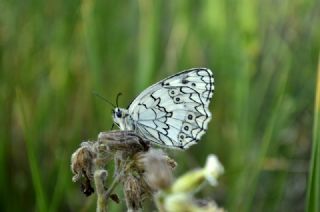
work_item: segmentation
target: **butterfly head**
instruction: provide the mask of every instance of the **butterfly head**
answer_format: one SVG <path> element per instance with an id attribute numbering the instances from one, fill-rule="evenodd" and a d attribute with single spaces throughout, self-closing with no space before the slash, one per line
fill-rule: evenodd
<path id="1" fill-rule="evenodd" d="M 127 116 L 128 118 L 128 112 L 127 110 L 122 108 L 117 107 L 112 110 L 112 115 L 114 123 L 122 130 L 125 130 L 127 128 L 125 122 L 126 124 L 125 120 Z"/>
<path id="2" fill-rule="evenodd" d="M 113 109 L 112 112 L 113 118 L 114 120 L 119 119 L 121 119 L 123 115 L 123 109 L 122 109 L 118 107 L 117 107 Z"/>

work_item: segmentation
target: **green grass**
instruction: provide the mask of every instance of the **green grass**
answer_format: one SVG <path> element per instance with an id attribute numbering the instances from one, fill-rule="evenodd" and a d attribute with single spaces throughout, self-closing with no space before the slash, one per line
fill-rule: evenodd
<path id="1" fill-rule="evenodd" d="M 319 109 L 319 85 L 319 77 L 316 73 L 320 47 L 320 3 L 314 0 L 255 1 L 251 0 L 153 1 L 143 0 L 126 2 L 97 0 L 69 1 L 17 1 L 5 0 L 0 2 L 0 191 L 0 207 L 6 211 L 36 210 L 41 211 L 93 211 L 95 206 L 95 196 L 87 198 L 80 192 L 79 185 L 71 183 L 70 156 L 83 140 L 94 140 L 99 132 L 109 130 L 112 123 L 110 106 L 95 97 L 91 92 L 97 92 L 114 103 L 117 92 L 122 92 L 120 106 L 125 107 L 147 86 L 169 75 L 188 68 L 201 66 L 210 68 L 214 71 L 216 91 L 210 109 L 214 115 L 208 131 L 199 144 L 184 152 L 172 152 L 173 157 L 179 162 L 177 175 L 202 164 L 209 153 L 216 153 L 224 165 L 226 172 L 217 188 L 207 188 L 199 195 L 214 198 L 229 211 L 315 211 L 319 210 Z M 111 209 L 124 208 L 124 203 L 119 206 L 114 204 Z"/>
<path id="2" fill-rule="evenodd" d="M 319 211 L 320 209 L 319 198 L 320 200 L 320 143 L 320 122 L 320 85 L 320 56 L 319 59 L 319 64 L 318 62 L 316 93 L 315 99 L 314 114 L 313 133 L 312 154 L 310 162 L 308 188 L 307 198 L 306 211 Z"/>
<path id="3" fill-rule="evenodd" d="M 26 102 L 24 99 L 25 98 L 20 90 L 17 89 L 16 95 L 17 97 L 17 104 L 18 104 L 20 108 L 18 109 L 20 113 L 21 121 L 22 125 L 21 127 L 23 131 L 23 137 L 25 138 L 26 146 L 27 151 L 28 163 L 30 167 L 30 172 L 33 186 L 35 195 L 36 201 L 37 210 L 42 211 L 47 211 L 46 195 L 45 195 L 42 181 L 43 181 L 39 168 L 38 163 L 36 152 L 35 139 L 33 136 L 36 133 L 32 132 L 36 129 L 32 129 L 29 125 L 30 121 L 30 114 L 26 114 L 28 113 L 26 107 L 27 107 Z"/>

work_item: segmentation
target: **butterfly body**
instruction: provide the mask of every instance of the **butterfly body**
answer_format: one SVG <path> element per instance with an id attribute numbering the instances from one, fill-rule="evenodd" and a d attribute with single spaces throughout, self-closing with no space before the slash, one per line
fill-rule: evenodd
<path id="1" fill-rule="evenodd" d="M 128 112 L 128 110 L 121 108 L 118 107 L 113 110 L 113 118 L 114 122 L 118 125 L 121 130 L 125 130 L 130 131 L 135 129 L 135 126 L 133 121 L 132 118 Z"/>
<path id="2" fill-rule="evenodd" d="M 129 105 L 128 109 L 118 108 L 113 109 L 113 120 L 118 125 L 121 130 L 132 130 L 141 136 L 157 144 L 168 147 L 185 149 L 198 142 L 207 129 L 207 126 L 212 116 L 208 108 L 211 99 L 213 95 L 214 85 L 214 81 L 211 70 L 204 68 L 196 68 L 181 72 L 175 75 L 169 77 L 153 85 L 146 89 Z"/>

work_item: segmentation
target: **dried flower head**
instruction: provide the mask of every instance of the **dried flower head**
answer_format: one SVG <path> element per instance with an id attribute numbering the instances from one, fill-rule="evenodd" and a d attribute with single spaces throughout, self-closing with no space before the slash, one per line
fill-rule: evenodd
<path id="1" fill-rule="evenodd" d="M 141 198 L 142 194 L 141 185 L 140 186 L 141 179 L 139 179 L 139 176 L 134 176 L 130 174 L 126 177 L 126 178 L 123 183 L 123 189 L 125 196 L 126 204 L 128 208 L 128 210 L 134 211 L 138 210 L 142 207 L 141 204 Z"/>
<path id="2" fill-rule="evenodd" d="M 94 191 L 93 187 L 92 187 L 91 183 L 93 179 L 93 173 L 94 165 L 93 161 L 95 160 L 96 156 L 96 154 L 93 147 L 92 148 L 93 143 L 91 142 L 83 142 L 80 147 L 76 152 L 72 154 L 71 161 L 71 169 L 74 175 L 72 179 L 75 182 L 79 181 L 80 179 L 81 191 L 87 196 L 91 195 Z"/>
<path id="3" fill-rule="evenodd" d="M 107 201 L 109 198 L 118 203 L 120 198 L 113 191 L 117 186 L 122 184 L 128 211 L 140 211 L 142 208 L 142 201 L 149 197 L 155 197 L 159 211 L 219 211 L 219 209 L 213 201 L 199 204 L 193 197 L 193 193 L 207 180 L 212 184 L 216 184 L 216 178 L 223 173 L 223 167 L 214 155 L 210 155 L 204 168 L 191 171 L 173 181 L 173 169 L 178 165 L 175 161 L 169 157 L 161 150 L 151 148 L 149 142 L 130 131 L 112 131 L 100 133 L 97 142 L 83 142 L 80 147 L 72 154 L 71 161 L 71 169 L 74 175 L 73 182 L 80 181 L 83 193 L 87 195 L 93 194 L 94 190 L 91 185 L 95 185 L 97 197 L 97 211 L 106 211 Z M 112 184 L 106 185 L 108 174 L 106 166 L 110 159 L 114 159 L 115 167 Z"/>
<path id="4" fill-rule="evenodd" d="M 92 175 L 89 175 L 89 173 L 92 173 L 93 166 L 93 162 L 96 157 L 96 153 L 92 147 L 92 142 L 84 142 L 80 145 L 82 146 L 74 152 L 71 157 L 71 169 L 74 175 L 73 180 L 74 182 L 78 181 L 81 176 L 82 178 L 82 175 L 86 175 L 89 177 L 88 178 L 92 179 Z"/>
<path id="5" fill-rule="evenodd" d="M 174 167 L 176 166 L 176 162 L 170 158 L 161 150 L 153 149 L 151 149 L 148 151 L 137 155 L 137 164 L 140 170 L 143 170 L 143 177 L 148 186 L 154 191 L 157 191 L 161 189 L 165 189 L 171 185 L 173 178 L 172 172 Z"/>

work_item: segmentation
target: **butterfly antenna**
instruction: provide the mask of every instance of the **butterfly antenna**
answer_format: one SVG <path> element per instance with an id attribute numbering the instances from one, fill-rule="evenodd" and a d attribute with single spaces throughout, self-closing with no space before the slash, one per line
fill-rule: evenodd
<path id="1" fill-rule="evenodd" d="M 119 98 L 122 94 L 120 91 L 117 95 L 116 100 L 116 105 L 118 108 L 118 102 Z"/>
<path id="2" fill-rule="evenodd" d="M 105 98 L 98 94 L 99 93 L 93 92 L 92 92 L 94 95 L 100 98 L 109 104 L 114 108 L 116 107 L 116 106 Z"/>

